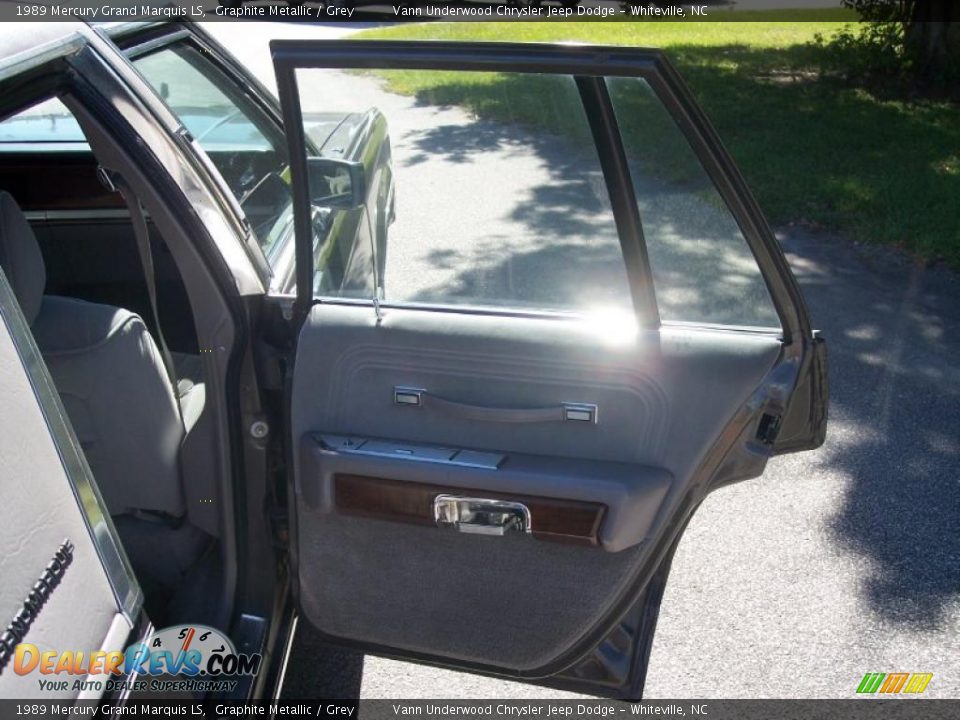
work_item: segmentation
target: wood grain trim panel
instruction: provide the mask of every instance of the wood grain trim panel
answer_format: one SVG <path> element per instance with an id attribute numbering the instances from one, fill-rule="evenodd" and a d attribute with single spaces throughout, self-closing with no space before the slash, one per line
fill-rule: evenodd
<path id="1" fill-rule="evenodd" d="M 599 531 L 606 509 L 605 505 L 583 501 L 505 493 L 486 490 L 460 488 L 349 474 L 336 474 L 334 478 L 335 504 L 338 512 L 347 515 L 429 526 L 434 526 L 433 501 L 438 494 L 449 494 L 521 502 L 530 510 L 533 537 L 537 539 L 593 546 L 599 545 Z"/>

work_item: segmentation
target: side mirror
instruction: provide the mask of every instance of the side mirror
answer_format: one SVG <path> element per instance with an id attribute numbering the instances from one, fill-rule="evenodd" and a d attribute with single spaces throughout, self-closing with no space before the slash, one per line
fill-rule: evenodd
<path id="1" fill-rule="evenodd" d="M 322 157 L 310 157 L 306 159 L 311 204 L 318 206 L 342 209 L 353 209 L 363 205 L 366 197 L 365 174 L 362 162 Z"/>

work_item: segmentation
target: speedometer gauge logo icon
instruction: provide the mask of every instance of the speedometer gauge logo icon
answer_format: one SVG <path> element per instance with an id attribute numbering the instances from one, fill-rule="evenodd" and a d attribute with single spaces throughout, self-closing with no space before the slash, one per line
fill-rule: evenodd
<path id="1" fill-rule="evenodd" d="M 236 655 L 235 647 L 231 640 L 217 629 L 203 625 L 185 625 L 168 627 L 154 632 L 149 638 L 146 644 L 152 651 L 159 650 L 167 650 L 184 653 L 196 651 L 204 658 L 210 657 L 214 654 L 227 655 Z"/>
<path id="2" fill-rule="evenodd" d="M 194 624 L 172 626 L 154 632 L 141 644 L 128 648 L 126 660 L 128 669 L 138 674 L 151 676 L 168 675 L 194 677 L 203 676 L 255 675 L 262 659 L 260 654 L 239 654 L 232 641 L 221 631 L 206 625 Z"/>

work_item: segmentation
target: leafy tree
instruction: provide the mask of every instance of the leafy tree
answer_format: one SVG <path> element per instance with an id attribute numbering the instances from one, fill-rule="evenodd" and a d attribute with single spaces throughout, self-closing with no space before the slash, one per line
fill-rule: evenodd
<path id="1" fill-rule="evenodd" d="M 932 79 L 958 78 L 960 73 L 960 4 L 956 0 L 842 0 L 845 6 L 855 9 L 867 23 L 856 40 L 869 47 L 876 70 L 890 70 L 895 65 L 917 76 Z M 848 34 L 837 39 L 842 43 L 851 43 L 855 38 Z"/>

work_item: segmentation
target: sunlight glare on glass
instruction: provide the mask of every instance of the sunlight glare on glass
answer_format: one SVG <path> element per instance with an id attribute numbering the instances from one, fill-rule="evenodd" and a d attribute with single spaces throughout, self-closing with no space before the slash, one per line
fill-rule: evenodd
<path id="1" fill-rule="evenodd" d="M 591 308 L 586 311 L 580 316 L 579 321 L 585 330 L 603 342 L 604 345 L 613 346 L 629 345 L 635 341 L 639 331 L 639 327 L 635 315 L 631 312 L 620 308 L 604 306 Z"/>

